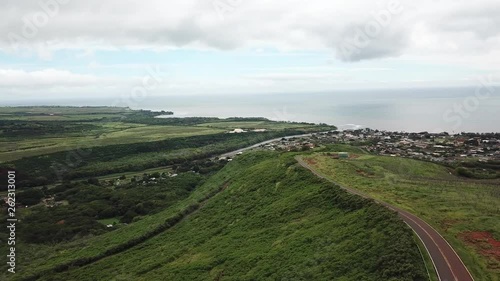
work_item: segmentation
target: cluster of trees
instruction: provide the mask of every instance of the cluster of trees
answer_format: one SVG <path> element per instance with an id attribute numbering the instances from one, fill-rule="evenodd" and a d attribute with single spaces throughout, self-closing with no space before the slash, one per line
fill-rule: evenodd
<path id="1" fill-rule="evenodd" d="M 459 163 L 456 169 L 457 174 L 461 176 L 470 178 L 479 179 L 495 179 L 500 178 L 500 161 L 496 160 L 491 160 L 489 161 L 471 161 L 463 162 Z"/>
<path id="2" fill-rule="evenodd" d="M 177 138 L 152 142 L 112 145 L 92 148 L 90 152 L 83 155 L 81 150 L 59 152 L 41 156 L 28 157 L 4 164 L 0 164 L 0 168 L 5 167 L 15 168 L 18 172 L 18 179 L 22 187 L 40 186 L 56 182 L 61 179 L 66 180 L 89 177 L 94 177 L 114 173 L 143 170 L 156 167 L 187 163 L 199 159 L 204 159 L 270 139 L 288 135 L 305 133 L 303 130 L 293 129 L 287 129 L 282 131 L 259 133 L 233 134 L 216 134 Z M 159 156 L 168 154 L 183 149 L 193 150 L 192 154 L 172 158 Z M 156 158 L 149 156 L 141 162 L 129 161 L 128 159 L 133 156 L 147 155 L 147 153 L 158 153 Z M 121 163 L 120 159 L 125 159 Z"/>
<path id="3" fill-rule="evenodd" d="M 218 189 L 213 190 L 202 197 L 195 203 L 191 203 L 183 209 L 169 217 L 166 218 L 163 222 L 158 224 L 153 228 L 138 235 L 133 238 L 120 243 L 113 246 L 92 256 L 83 258 L 79 258 L 68 261 L 34 274 L 27 278 L 29 280 L 33 280 L 38 279 L 42 276 L 56 272 L 63 272 L 68 270 L 71 268 L 79 267 L 91 264 L 107 257 L 126 251 L 167 230 L 179 223 L 182 219 L 191 214 L 200 208 L 201 204 L 207 201 L 221 191 L 222 191 L 225 185 L 221 185 Z"/>
<path id="4" fill-rule="evenodd" d="M 26 206 L 30 206 L 35 205 L 39 203 L 41 199 L 45 197 L 45 193 L 43 192 L 47 190 L 47 188 L 42 189 L 44 190 L 38 189 L 30 189 L 24 190 L 18 193 L 16 197 L 17 203 L 19 203 L 22 205 Z"/>
<path id="5" fill-rule="evenodd" d="M 0 120 L 0 137 L 18 138 L 21 137 L 38 137 L 42 135 L 67 134 L 74 133 L 82 133 L 82 132 L 95 130 L 101 128 L 95 124 L 85 123 L 79 123 L 67 121 L 29 121 L 7 120 Z"/>
<path id="6" fill-rule="evenodd" d="M 97 221 L 102 219 L 117 218 L 123 223 L 130 223 L 143 216 L 155 213 L 164 209 L 187 196 L 203 181 L 204 177 L 194 173 L 186 173 L 174 178 L 170 178 L 154 185 L 145 187 L 141 185 L 132 183 L 119 186 L 114 189 L 101 186 L 99 181 L 91 180 L 84 182 L 67 183 L 59 185 L 51 189 L 29 189 L 19 193 L 18 200 L 27 205 L 36 205 L 42 198 L 53 196 L 56 202 L 65 201 L 69 204 L 52 207 L 40 206 L 32 207 L 28 216 L 24 218 L 19 230 L 19 235 L 22 240 L 29 243 L 56 243 L 69 240 L 88 235 L 98 235 L 107 231 L 106 227 Z"/>
<path id="7" fill-rule="evenodd" d="M 58 134 L 58 136 L 75 133 L 79 134 L 102 128 L 96 124 L 92 124 L 97 120 L 56 120 L 40 121 L 18 120 L 2 120 L 0 117 L 0 137 L 12 138 L 51 135 Z M 154 112 L 145 110 L 133 111 L 127 111 L 121 108 L 91 107 L 76 107 L 74 113 L 68 106 L 59 108 L 64 111 L 63 115 L 101 115 L 99 114 L 114 115 L 111 117 L 102 117 L 101 121 L 111 122 L 112 121 L 121 121 L 124 119 L 131 119 L 126 121 L 140 123 L 136 120 L 157 120 L 153 117 L 160 115 L 171 115 L 174 113 L 169 111 Z M 33 113 L 21 111 L 19 112 L 10 112 L 9 114 L 13 116 L 48 116 L 51 109 L 58 110 L 58 107 L 47 107 L 47 112 L 42 111 Z M 26 110 L 31 109 L 28 106 Z"/>

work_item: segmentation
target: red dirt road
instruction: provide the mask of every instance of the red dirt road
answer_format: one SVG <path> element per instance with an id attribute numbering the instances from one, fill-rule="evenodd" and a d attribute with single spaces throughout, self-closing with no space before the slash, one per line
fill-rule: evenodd
<path id="1" fill-rule="evenodd" d="M 316 171 L 299 157 L 295 157 L 300 165 L 309 170 L 317 176 L 333 183 L 350 193 L 374 200 L 378 203 L 387 207 L 388 208 L 397 212 L 404 222 L 408 224 L 421 240 L 425 246 L 433 262 L 435 268 L 438 275 L 438 279 L 442 281 L 472 281 L 474 280 L 470 273 L 465 266 L 458 255 L 444 238 L 433 228 L 424 221 L 416 216 L 408 212 L 381 201 L 376 200 L 361 192 L 351 188 L 343 186 L 332 180 L 322 175 Z"/>

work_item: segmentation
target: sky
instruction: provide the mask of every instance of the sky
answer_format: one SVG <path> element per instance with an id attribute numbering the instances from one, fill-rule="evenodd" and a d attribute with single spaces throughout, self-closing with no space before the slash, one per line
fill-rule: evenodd
<path id="1" fill-rule="evenodd" d="M 396 0 L 307 0 L 251 0 L 146 0 L 142 1 L 120 0 L 39 0 L 1 0 L 0 8 L 0 100 L 45 98 L 106 97 L 125 95 L 177 95 L 307 93 L 349 89 L 378 89 L 475 86 L 483 79 L 497 83 L 500 79 L 500 0 L 426 0 L 418 1 Z"/>

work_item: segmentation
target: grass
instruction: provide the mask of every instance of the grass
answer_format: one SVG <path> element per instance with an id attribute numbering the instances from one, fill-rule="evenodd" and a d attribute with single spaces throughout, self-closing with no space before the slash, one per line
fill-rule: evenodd
<path id="1" fill-rule="evenodd" d="M 332 129 L 333 127 L 308 124 L 276 122 L 265 120 L 246 119 L 238 120 L 226 120 L 222 119 L 218 122 L 200 124 L 190 123 L 188 119 L 176 119 L 167 124 L 155 123 L 154 113 L 147 111 L 134 111 L 126 108 L 110 107 L 69 107 L 42 106 L 38 107 L 0 107 L 0 163 L 11 162 L 22 158 L 38 156 L 81 148 L 101 147 L 110 145 L 152 142 L 175 138 L 223 133 L 236 128 L 253 128 L 266 129 L 273 132 L 299 129 L 305 132 L 316 132 L 322 130 Z M 215 119 L 206 118 L 206 120 L 219 120 Z"/>
<path id="2" fill-rule="evenodd" d="M 23 106 L 21 107 L 0 107 L 0 115 L 4 116 L 9 115 L 36 115 L 47 114 L 72 115 L 105 114 L 110 114 L 127 113 L 131 110 L 123 107 L 81 107 L 59 106 Z"/>
<path id="3" fill-rule="evenodd" d="M 439 281 L 439 279 L 436 270 L 428 252 L 427 251 L 424 245 L 420 239 L 415 233 L 413 236 L 416 244 L 418 245 L 419 251 L 421 255 L 425 265 L 428 276 L 430 281 Z"/>
<path id="4" fill-rule="evenodd" d="M 216 129 L 232 130 L 240 128 L 241 129 L 261 129 L 280 130 L 288 128 L 300 128 L 311 127 L 311 125 L 302 124 L 298 123 L 274 122 L 270 121 L 243 121 L 241 122 L 223 122 L 205 123 L 197 125 L 197 126 L 201 127 L 218 128 Z"/>
<path id="5" fill-rule="evenodd" d="M 19 273 L 14 280 L 20 280 L 38 272 L 45 271 L 39 280 L 290 280 L 425 280 L 426 275 L 424 265 L 412 236 L 411 230 L 393 213 L 370 201 L 348 194 L 339 188 L 325 181 L 320 180 L 294 162 L 292 154 L 282 155 L 267 152 L 247 153 L 229 164 L 193 193 L 191 197 L 162 212 L 98 237 L 91 237 L 84 240 L 39 251 L 29 257 L 21 255 Z M 126 250 L 106 256 L 87 265 L 70 267 L 60 272 L 49 270 L 75 259 L 83 260 L 87 257 L 97 256 L 116 245 L 138 237 L 162 224 L 165 219 L 184 209 L 195 202 L 201 203 L 198 209 L 165 230 Z M 199 200 L 218 189 L 219 193 L 207 201 Z"/>
<path id="6" fill-rule="evenodd" d="M 90 124 L 98 126 L 94 129 L 77 133 L 67 133 L 63 131 L 52 135 L 48 135 L 12 138 L 2 137 L 0 127 L 0 163 L 14 161 L 23 158 L 48 154 L 80 148 L 86 148 L 99 147 L 111 145 L 150 142 L 182 137 L 217 134 L 222 133 L 235 128 L 246 128 L 255 126 L 255 128 L 263 128 L 273 131 L 281 131 L 287 129 L 300 129 L 306 131 L 318 131 L 318 127 L 301 124 L 269 122 L 270 121 L 254 122 L 229 122 L 211 123 L 216 126 L 205 124 L 197 126 L 179 126 L 157 125 L 147 125 L 135 123 L 113 122 L 102 122 L 94 121 Z M 226 124 L 219 126 L 217 124 Z"/>
<path id="7" fill-rule="evenodd" d="M 103 176 L 97 177 L 97 179 L 102 180 L 108 180 L 117 179 L 121 177 L 122 176 L 126 176 L 127 180 L 129 180 L 135 176 L 140 176 L 141 178 L 144 173 L 151 174 L 157 172 L 161 173 L 166 172 L 171 172 L 172 170 L 169 165 L 164 167 L 161 167 L 143 170 L 144 171 L 134 172 L 128 172 L 112 174 L 107 175 Z"/>
<path id="8" fill-rule="evenodd" d="M 314 168 L 338 183 L 361 190 L 376 199 L 381 200 L 405 209 L 424 219 L 440 232 L 452 245 L 477 280 L 500 280 L 500 261 L 494 257 L 481 254 L 477 247 L 471 245 L 462 238 L 464 233 L 482 231 L 491 233 L 498 241 L 500 237 L 500 199 L 497 194 L 500 184 L 499 180 L 472 180 L 460 178 L 452 174 L 446 167 L 432 163 L 403 158 L 365 155 L 361 154 L 356 158 L 345 160 L 334 159 L 322 153 L 317 153 L 307 158 Z"/>
<path id="9" fill-rule="evenodd" d="M 56 115 L 36 115 L 38 114 L 20 116 L 11 114 L 0 114 L 0 120 L 10 120 L 31 121 L 83 121 L 100 120 L 106 118 L 115 118 L 120 117 L 120 113 L 112 114 L 106 113 L 101 114 L 78 114 Z"/>
<path id="10" fill-rule="evenodd" d="M 119 224 L 119 218 L 108 218 L 110 219 L 106 219 L 98 220 L 98 222 L 104 225 L 110 225 Z"/>
<path id="11" fill-rule="evenodd" d="M 18 274 L 14 280 L 21 280 L 39 272 L 51 270 L 60 265 L 75 260 L 95 257 L 119 245 L 123 244 L 159 227 L 167 218 L 174 216 L 194 204 L 195 204 L 219 188 L 219 186 L 208 183 L 193 192 L 187 199 L 177 202 L 171 207 L 153 215 L 145 216 L 140 220 L 99 236 L 88 236 L 71 242 L 52 245 L 35 245 L 23 243 L 18 243 L 17 248 L 19 253 L 18 260 Z M 2 243 L 0 250 L 4 251 L 6 243 Z M 0 280 L 8 277 L 0 275 Z M 6 274 L 7 270 L 2 270 L 2 274 Z"/>
<path id="12" fill-rule="evenodd" d="M 151 126 L 139 124 L 133 124 L 113 122 L 107 123 L 94 123 L 100 125 L 100 129 L 75 135 L 65 135 L 63 133 L 56 136 L 49 136 L 33 137 L 26 139 L 12 139 L 0 138 L 0 162 L 7 162 L 17 160 L 23 158 L 64 151 L 81 147 L 87 148 L 120 144 L 125 144 L 147 142 L 151 142 L 174 138 L 221 133 L 223 130 L 218 129 L 190 126 Z"/>

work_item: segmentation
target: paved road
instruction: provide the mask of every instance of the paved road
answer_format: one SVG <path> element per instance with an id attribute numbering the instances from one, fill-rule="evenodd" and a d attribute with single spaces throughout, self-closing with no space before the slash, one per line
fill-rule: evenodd
<path id="1" fill-rule="evenodd" d="M 396 211 L 403 220 L 403 221 L 409 225 L 421 240 L 425 246 L 433 262 L 435 268 L 438 275 L 438 279 L 442 281 L 473 281 L 473 278 L 457 254 L 445 239 L 433 228 L 428 224 L 416 216 L 408 212 L 381 201 L 376 200 L 365 194 L 357 190 L 343 186 L 317 172 L 299 157 L 295 157 L 298 163 L 319 177 L 329 181 L 337 185 L 348 192 L 354 194 L 367 198 L 373 199 L 378 203 L 385 206 L 390 209 Z"/>
<path id="2" fill-rule="evenodd" d="M 317 132 L 319 133 L 313 133 L 298 135 L 287 136 L 269 140 L 247 147 L 230 152 L 220 155 L 219 158 L 226 157 L 233 157 L 238 154 L 237 153 L 246 151 L 251 149 L 258 148 L 259 146 L 268 144 L 277 141 L 284 139 L 298 138 L 311 136 L 315 134 L 319 134 L 322 132 Z"/>

